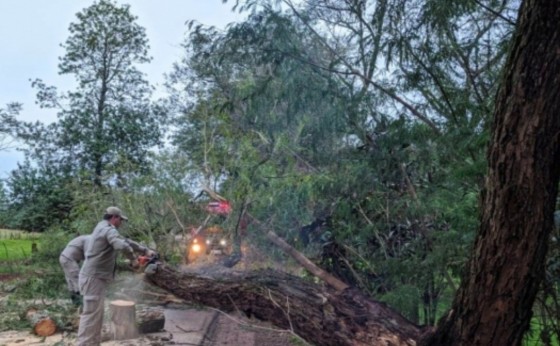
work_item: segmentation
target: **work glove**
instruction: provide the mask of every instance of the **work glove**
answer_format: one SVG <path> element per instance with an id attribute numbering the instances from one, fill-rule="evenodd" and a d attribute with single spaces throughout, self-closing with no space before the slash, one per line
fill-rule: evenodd
<path id="1" fill-rule="evenodd" d="M 133 270 L 137 271 L 140 267 L 139 261 L 135 258 L 134 259 L 130 261 L 130 266 Z"/>

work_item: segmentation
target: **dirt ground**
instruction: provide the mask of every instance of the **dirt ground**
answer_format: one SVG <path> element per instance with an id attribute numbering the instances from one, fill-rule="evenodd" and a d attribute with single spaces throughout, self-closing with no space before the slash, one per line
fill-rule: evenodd
<path id="1" fill-rule="evenodd" d="M 265 346 L 289 346 L 296 345 L 295 341 L 295 337 L 286 331 L 281 331 L 267 323 L 251 320 L 236 316 L 225 315 L 221 314 L 218 318 L 214 326 L 214 330 L 209 331 L 208 336 L 202 346 L 239 346 L 244 345 Z"/>
<path id="2" fill-rule="evenodd" d="M 281 331 L 265 322 L 234 315 L 227 315 L 223 313 L 211 311 L 216 316 L 208 326 L 202 330 L 200 337 L 189 338 L 186 340 L 166 329 L 162 332 L 151 334 L 146 334 L 134 339 L 119 341 L 103 341 L 101 346 L 153 346 L 176 345 L 225 346 L 289 346 L 302 345 L 302 343 L 296 343 L 296 337 L 286 331 Z M 56 346 L 71 346 L 76 344 L 76 332 L 59 332 L 54 335 L 44 338 L 38 337 L 27 331 L 7 331 L 0 333 L 0 346 L 22 346 L 33 345 Z M 209 311 L 192 309 L 189 321 L 207 318 Z M 193 324 L 187 321 L 179 322 L 174 321 L 175 327 L 188 333 Z"/>

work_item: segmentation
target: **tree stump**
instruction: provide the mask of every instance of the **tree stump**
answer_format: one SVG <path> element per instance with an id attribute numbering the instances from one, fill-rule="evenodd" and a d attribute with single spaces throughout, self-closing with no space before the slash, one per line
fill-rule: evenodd
<path id="1" fill-rule="evenodd" d="M 115 300 L 110 303 L 111 323 L 111 333 L 114 340 L 124 340 L 138 337 L 138 329 L 136 323 L 135 301 Z"/>
<path id="2" fill-rule="evenodd" d="M 159 332 L 164 329 L 165 319 L 164 308 L 157 306 L 149 306 L 141 304 L 137 304 L 135 308 L 136 312 L 136 327 L 139 335 Z M 101 341 L 104 342 L 114 340 L 113 324 L 112 321 L 107 321 L 103 324 Z M 108 308 L 112 308 L 110 304 Z M 121 300 L 124 301 L 129 302 L 131 301 Z"/>
<path id="3" fill-rule="evenodd" d="M 34 308 L 29 308 L 26 313 L 26 318 L 32 326 L 33 333 L 39 336 L 46 337 L 55 334 L 57 327 L 55 322 L 52 318 L 48 316 L 48 313 L 44 311 L 40 311 Z"/>

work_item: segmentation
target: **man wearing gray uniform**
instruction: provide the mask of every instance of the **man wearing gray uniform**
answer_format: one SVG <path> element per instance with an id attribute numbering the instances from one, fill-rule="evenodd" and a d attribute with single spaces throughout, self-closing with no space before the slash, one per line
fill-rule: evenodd
<path id="1" fill-rule="evenodd" d="M 125 256 L 130 259 L 133 266 L 138 266 L 138 262 L 134 255 L 134 251 L 149 256 L 154 255 L 151 250 L 131 240 L 123 238 L 118 231 L 123 221 L 129 220 L 118 207 L 108 207 L 102 221 L 97 224 L 92 233 L 85 254 L 85 261 L 79 273 L 79 284 L 80 292 L 83 296 L 83 309 L 80 319 L 77 345 L 82 346 L 100 345 L 103 318 L 105 293 L 107 286 L 114 278 L 117 252 L 122 251 Z"/>
<path id="2" fill-rule="evenodd" d="M 79 288 L 79 280 L 80 264 L 84 259 L 84 252 L 87 247 L 87 244 L 90 238 L 90 235 L 81 235 L 71 240 L 66 246 L 59 257 L 59 261 L 65 275 L 68 289 L 70 292 L 72 302 L 76 305 L 80 305 L 81 303 Z"/>

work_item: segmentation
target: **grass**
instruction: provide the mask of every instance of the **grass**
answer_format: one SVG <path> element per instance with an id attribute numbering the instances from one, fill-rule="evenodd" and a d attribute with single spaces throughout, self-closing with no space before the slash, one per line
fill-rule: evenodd
<path id="1" fill-rule="evenodd" d="M 66 311 L 67 306 L 58 306 L 51 303 L 54 299 L 65 298 L 67 294 L 63 272 L 58 262 L 58 255 L 66 239 L 54 235 L 42 234 L 19 231 L 0 229 L 0 286 L 0 309 L 3 313 L 0 317 L 0 331 L 15 330 L 29 330 L 28 322 L 19 318 L 21 314 L 32 300 L 34 306 L 40 309 L 47 309 L 52 313 L 62 316 L 60 326 L 66 326 L 66 317 L 73 315 Z M 32 253 L 33 244 L 38 244 L 38 252 Z"/>
<path id="2" fill-rule="evenodd" d="M 36 244 L 36 241 L 31 239 L 9 239 L 5 240 L 0 240 L 0 261 L 15 261 L 25 259 L 30 257 L 32 252 L 32 248 L 33 244 Z"/>
<path id="3" fill-rule="evenodd" d="M 39 234 L 15 230 L 0 229 L 0 261 L 6 262 L 26 259 L 31 256 L 33 244 L 37 244 L 39 239 Z"/>

